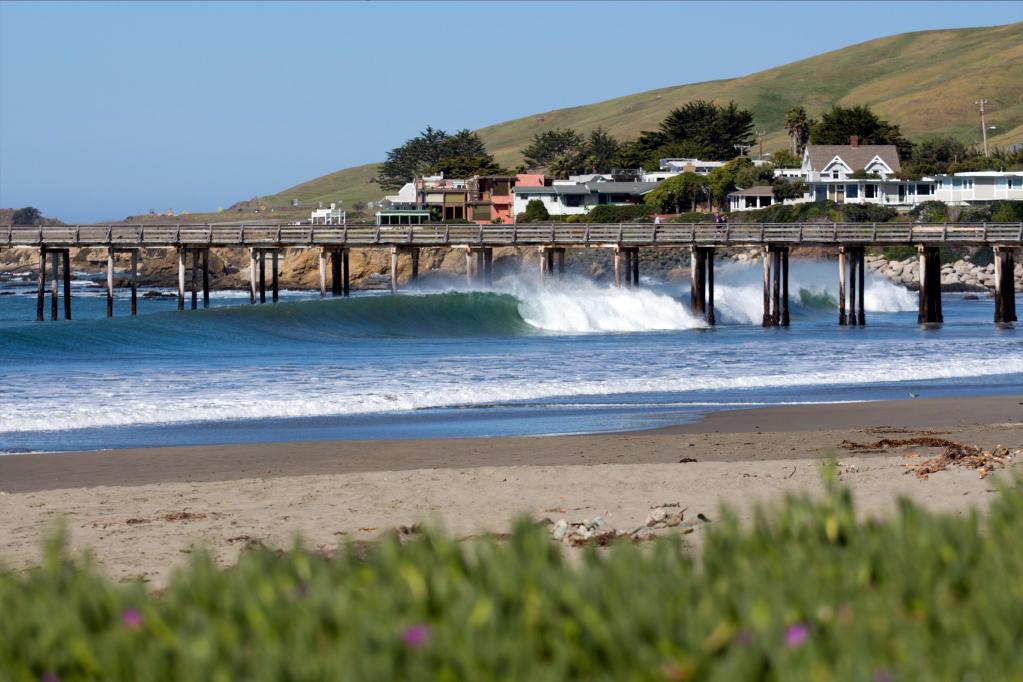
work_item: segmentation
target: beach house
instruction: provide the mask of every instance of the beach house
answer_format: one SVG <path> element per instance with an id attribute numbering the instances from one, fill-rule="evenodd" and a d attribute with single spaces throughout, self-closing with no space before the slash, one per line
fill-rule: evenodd
<path id="1" fill-rule="evenodd" d="M 524 213 L 530 200 L 540 200 L 550 215 L 582 215 L 587 213 L 594 207 L 600 205 L 622 205 L 642 203 L 646 194 L 657 186 L 658 182 L 628 181 L 608 181 L 604 179 L 596 179 L 584 182 L 569 180 L 558 180 L 542 185 L 530 185 L 518 184 L 514 189 L 514 201 L 513 208 L 515 215 Z"/>
<path id="2" fill-rule="evenodd" d="M 951 175 L 942 174 L 926 179 L 934 184 L 934 193 L 930 198 L 954 205 L 968 205 L 972 203 L 983 203 L 999 200 L 1023 200 L 1023 171 L 977 171 L 975 172 L 962 172 Z"/>

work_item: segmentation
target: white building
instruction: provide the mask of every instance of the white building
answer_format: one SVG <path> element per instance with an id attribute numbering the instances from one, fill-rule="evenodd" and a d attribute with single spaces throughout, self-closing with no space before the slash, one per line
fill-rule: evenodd
<path id="1" fill-rule="evenodd" d="M 930 198 L 954 205 L 967 205 L 971 203 L 1001 200 L 1023 200 L 1023 171 L 979 171 L 977 172 L 963 172 L 952 175 L 938 175 L 933 178 L 926 178 L 934 183 L 934 194 Z"/>
<path id="2" fill-rule="evenodd" d="M 559 181 L 549 186 L 515 186 L 514 191 L 513 213 L 517 215 L 525 212 L 527 204 L 532 200 L 541 200 L 550 215 L 582 215 L 587 213 L 596 205 L 622 205 L 642 203 L 645 195 L 657 186 L 657 182 L 613 182 L 597 181 L 582 183 L 575 183 Z"/>
<path id="3" fill-rule="evenodd" d="M 335 203 L 331 203 L 329 208 L 320 208 L 312 211 L 310 221 L 313 224 L 343 224 L 345 221 L 345 212 Z"/>

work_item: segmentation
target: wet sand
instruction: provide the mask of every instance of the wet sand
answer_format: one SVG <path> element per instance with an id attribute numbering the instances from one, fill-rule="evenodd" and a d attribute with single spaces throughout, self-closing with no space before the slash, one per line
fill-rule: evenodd
<path id="1" fill-rule="evenodd" d="M 647 431 L 567 436 L 361 441 L 322 441 L 152 448 L 0 456 L 0 490 L 10 493 L 97 486 L 133 486 L 173 482 L 208 482 L 258 478 L 426 469 L 547 465 L 675 463 L 682 457 L 721 462 L 817 458 L 836 452 L 840 441 L 862 439 L 864 429 L 887 427 L 895 429 L 954 431 L 959 439 L 982 446 L 1023 444 L 1023 396 L 997 396 L 772 407 L 714 412 L 698 422 Z"/>
<path id="2" fill-rule="evenodd" d="M 0 559 L 20 569 L 39 562 L 41 539 L 59 518 L 66 521 L 74 550 L 92 549 L 100 566 L 113 576 L 165 583 L 173 567 L 183 564 L 196 546 L 209 547 L 222 562 L 231 562 L 251 541 L 286 548 L 298 533 L 308 546 L 330 549 L 347 539 L 369 540 L 394 527 L 431 519 L 459 536 L 507 530 L 516 516 L 576 520 L 602 514 L 614 529 L 640 525 L 651 507 L 675 502 L 712 518 L 724 503 L 748 519 L 756 503 L 776 501 L 787 493 L 821 490 L 820 458 L 838 455 L 843 481 L 850 485 L 863 515 L 885 514 L 902 495 L 930 508 L 958 512 L 985 507 L 996 489 L 992 477 L 981 479 L 975 471 L 955 468 L 922 479 L 906 474 L 906 465 L 938 451 L 919 447 L 860 454 L 838 446 L 845 439 L 864 442 L 934 433 L 954 441 L 983 446 L 1023 447 L 1023 396 L 782 407 L 715 413 L 699 423 L 637 433 L 525 438 L 267 444 L 3 456 L 0 465 Z M 685 537 L 697 544 L 700 532 Z M 1014 463 L 1008 473 L 1023 469 Z"/>

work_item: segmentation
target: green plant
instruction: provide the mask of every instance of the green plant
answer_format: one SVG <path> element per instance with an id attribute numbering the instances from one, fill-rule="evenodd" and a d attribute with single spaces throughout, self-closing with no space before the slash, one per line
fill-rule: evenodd
<path id="1" fill-rule="evenodd" d="M 631 205 L 610 205 L 606 204 L 594 206 L 586 216 L 586 220 L 593 223 L 608 223 L 631 222 L 648 219 L 651 214 L 655 212 L 654 208 L 648 205 L 641 204 Z"/>
<path id="2" fill-rule="evenodd" d="M 550 215 L 542 200 L 536 199 L 532 199 L 527 203 L 524 218 L 526 222 L 548 220 Z"/>
<path id="3" fill-rule="evenodd" d="M 10 680 L 427 679 L 602 680 L 1017 679 L 1023 667 L 1023 608 L 1023 481 L 1017 479 L 1002 489 L 985 514 L 929 513 L 904 500 L 883 521 L 859 519 L 849 491 L 830 482 L 823 498 L 791 497 L 775 509 L 757 508 L 747 524 L 727 509 L 714 517 L 698 555 L 669 538 L 641 547 L 619 542 L 607 551 L 587 550 L 576 560 L 568 560 L 546 531 L 523 521 L 505 542 L 489 538 L 462 543 L 432 529 L 404 544 L 393 535 L 372 546 L 347 545 L 334 560 L 296 548 L 284 553 L 258 548 L 244 552 L 234 568 L 219 570 L 210 555 L 199 552 L 159 595 L 138 584 L 118 584 L 102 576 L 88 559 L 71 559 L 62 535 L 49 542 L 42 566 L 24 572 L 0 571 L 0 668 Z"/>

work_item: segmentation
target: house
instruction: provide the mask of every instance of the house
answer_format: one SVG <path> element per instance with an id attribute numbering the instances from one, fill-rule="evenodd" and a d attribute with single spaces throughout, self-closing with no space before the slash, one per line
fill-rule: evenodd
<path id="1" fill-rule="evenodd" d="M 329 208 L 319 208 L 312 211 L 310 221 L 313 224 L 344 224 L 346 213 L 335 203 L 331 203 Z"/>
<path id="2" fill-rule="evenodd" d="M 541 200 L 550 215 L 585 215 L 596 205 L 621 205 L 642 203 L 643 197 L 657 186 L 657 182 L 609 182 L 602 179 L 588 182 L 554 181 L 549 185 L 531 185 L 517 184 L 514 190 L 514 203 L 513 208 L 515 215 L 525 213 L 527 204 L 532 200 Z"/>
<path id="3" fill-rule="evenodd" d="M 729 210 L 734 212 L 737 211 L 754 210 L 767 207 L 777 202 L 774 197 L 772 187 L 768 186 L 757 186 L 746 189 L 742 189 L 731 192 L 727 195 L 729 203 Z"/>
<path id="4" fill-rule="evenodd" d="M 467 219 L 479 224 L 498 223 L 511 223 L 515 220 L 512 212 L 513 198 L 512 189 L 516 184 L 516 176 L 494 175 L 481 176 L 477 175 L 467 180 L 466 185 L 468 192 L 468 208 Z"/>
<path id="5" fill-rule="evenodd" d="M 952 175 L 938 175 L 933 178 L 926 178 L 934 183 L 934 191 L 932 199 L 955 205 L 968 205 L 972 203 L 981 203 L 998 200 L 1023 200 L 1023 171 L 980 171 L 976 172 L 963 172 Z"/>
<path id="6" fill-rule="evenodd" d="M 860 145 L 857 136 L 851 136 L 849 145 L 808 145 L 804 151 L 801 167 L 797 169 L 776 169 L 773 175 L 793 181 L 802 181 L 807 188 L 802 198 L 784 200 L 786 204 L 791 204 L 829 200 L 841 204 L 872 204 L 907 208 L 922 202 L 934 199 L 935 182 L 930 178 L 914 181 L 899 178 L 902 168 L 895 145 Z M 768 199 L 769 188 L 751 188 L 731 193 L 729 197 L 731 210 L 753 210 L 776 202 L 772 196 Z"/>

